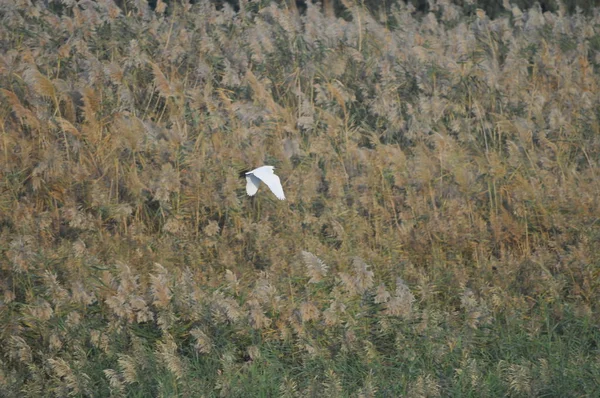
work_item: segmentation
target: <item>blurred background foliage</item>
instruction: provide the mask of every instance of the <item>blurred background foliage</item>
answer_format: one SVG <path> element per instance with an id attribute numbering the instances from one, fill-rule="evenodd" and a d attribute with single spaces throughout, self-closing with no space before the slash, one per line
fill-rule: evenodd
<path id="1" fill-rule="evenodd" d="M 345 0 L 322 5 L 252 1 L 229 4 L 206 1 L 0 1 L 0 396 L 489 396 L 598 396 L 600 385 L 598 305 L 600 298 L 599 110 L 600 16 L 583 2 L 578 13 L 570 3 L 480 2 L 374 3 Z M 249 199 L 237 172 L 264 164 L 275 165 L 288 199 L 283 203 L 264 190 Z"/>
<path id="2" fill-rule="evenodd" d="M 478 8 L 485 11 L 491 19 L 508 15 L 507 10 L 508 6 L 515 6 L 523 10 L 527 10 L 533 7 L 539 7 L 543 11 L 557 12 L 562 9 L 567 13 L 572 14 L 580 12 L 586 15 L 592 15 L 594 8 L 598 6 L 598 2 L 591 0 L 567 0 L 563 1 L 549 0 L 517 0 L 513 1 L 503 0 L 480 1 L 468 0 L 449 1 L 448 2 L 461 8 L 464 15 L 472 15 Z M 375 15 L 382 12 L 388 12 L 400 1 L 386 0 L 363 0 L 358 2 L 370 12 Z M 347 11 L 343 0 L 324 0 L 316 3 L 321 3 L 325 12 L 331 12 L 341 18 Z M 284 7 L 296 8 L 302 12 L 306 10 L 307 1 L 275 0 L 262 0 L 254 2 L 265 5 L 274 2 Z M 425 0 L 409 0 L 402 3 L 412 5 L 418 12 L 425 13 L 436 7 L 436 2 Z M 238 10 L 240 6 L 240 0 L 215 0 L 211 2 L 218 8 L 226 4 Z M 148 1 L 151 8 L 156 8 L 157 0 Z M 115 1 L 121 6 L 125 5 L 126 1 Z M 166 4 L 176 3 L 176 1 L 166 0 Z M 197 3 L 197 0 L 190 3 Z"/>

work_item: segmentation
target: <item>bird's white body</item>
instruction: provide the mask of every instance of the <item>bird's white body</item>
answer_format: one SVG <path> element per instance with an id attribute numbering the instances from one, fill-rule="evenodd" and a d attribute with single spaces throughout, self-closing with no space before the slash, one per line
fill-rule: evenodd
<path id="1" fill-rule="evenodd" d="M 261 183 L 261 182 L 265 183 L 278 199 L 284 200 L 285 196 L 283 190 L 279 177 L 274 174 L 274 166 L 262 166 L 246 173 L 245 173 L 247 182 L 246 189 L 248 195 L 251 196 L 255 195 Z"/>

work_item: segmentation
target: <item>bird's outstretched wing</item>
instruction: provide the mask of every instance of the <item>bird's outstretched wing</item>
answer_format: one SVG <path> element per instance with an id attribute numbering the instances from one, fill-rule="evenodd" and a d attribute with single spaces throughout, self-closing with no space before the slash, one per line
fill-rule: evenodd
<path id="1" fill-rule="evenodd" d="M 255 195 L 261 183 L 261 180 L 252 174 L 248 173 L 246 175 L 247 184 L 246 185 L 246 190 L 248 195 L 251 196 Z"/>
<path id="2" fill-rule="evenodd" d="M 273 167 L 269 166 L 264 166 L 256 169 L 251 172 L 253 176 L 258 178 L 268 186 L 278 199 L 283 200 L 285 199 L 285 197 L 281 183 L 279 177 L 273 173 Z"/>

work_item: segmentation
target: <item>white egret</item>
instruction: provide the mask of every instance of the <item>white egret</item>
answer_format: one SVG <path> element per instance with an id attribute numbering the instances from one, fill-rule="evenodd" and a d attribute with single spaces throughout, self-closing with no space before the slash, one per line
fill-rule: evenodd
<path id="1" fill-rule="evenodd" d="M 274 172 L 274 166 L 261 166 L 251 171 L 244 173 L 247 181 L 246 190 L 248 195 L 251 196 L 255 195 L 261 183 L 261 182 L 265 183 L 278 199 L 284 200 L 285 196 L 283 190 L 279 177 Z"/>

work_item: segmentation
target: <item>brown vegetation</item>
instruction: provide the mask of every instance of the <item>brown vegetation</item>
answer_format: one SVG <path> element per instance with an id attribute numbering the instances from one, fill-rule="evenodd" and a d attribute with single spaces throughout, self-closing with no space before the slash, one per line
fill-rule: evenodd
<path id="1" fill-rule="evenodd" d="M 136 388 L 155 396 L 243 395 L 244 382 L 278 362 L 274 391 L 281 395 L 444 396 L 454 392 L 524 396 L 544 393 L 560 367 L 584 370 L 560 377 L 585 380 L 564 390 L 582 396 L 599 390 L 600 360 L 596 315 L 600 298 L 600 213 L 599 34 L 600 19 L 511 9 L 513 17 L 491 20 L 481 11 L 474 18 L 463 17 L 459 8 L 441 1 L 419 21 L 408 5 L 374 17 L 347 0 L 348 20 L 329 18 L 310 3 L 304 17 L 273 5 L 248 2 L 239 14 L 226 7 L 218 11 L 208 3 L 162 6 L 153 11 L 138 0 L 121 9 L 108 0 L 53 5 L 3 2 L 0 68 L 0 388 L 8 396 L 78 396 L 135 395 Z M 282 203 L 268 193 L 249 199 L 237 172 L 264 164 L 276 165 L 288 199 Z M 568 353 L 552 355 L 558 324 L 565 333 L 576 323 L 592 336 Z M 514 340 L 536 345 L 548 335 L 547 352 L 522 349 Z"/>

